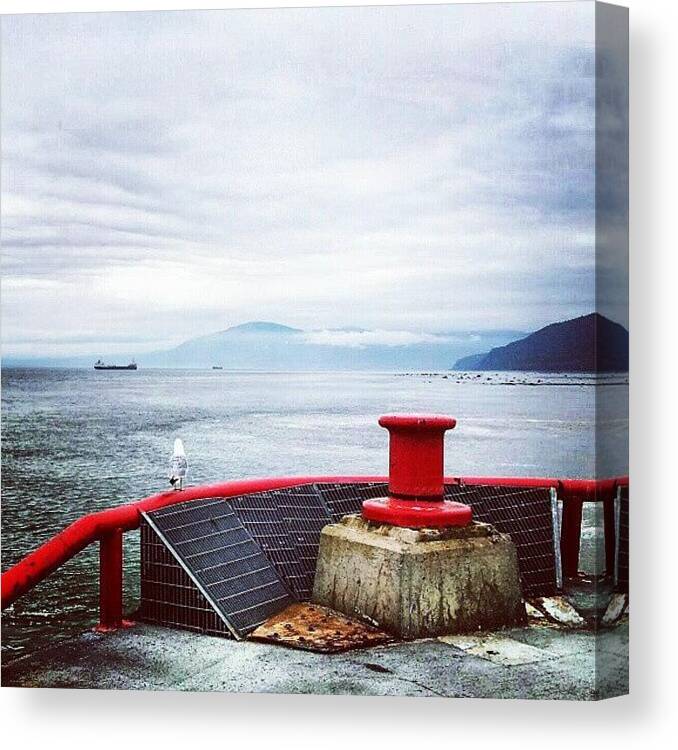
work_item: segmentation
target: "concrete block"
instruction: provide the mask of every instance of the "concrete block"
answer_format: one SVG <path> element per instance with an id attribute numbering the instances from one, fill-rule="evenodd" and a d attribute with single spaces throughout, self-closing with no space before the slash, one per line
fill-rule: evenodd
<path id="1" fill-rule="evenodd" d="M 410 529 L 370 523 L 359 516 L 346 516 L 340 523 L 327 526 L 322 531 L 314 586 L 313 601 L 349 615 L 359 617 L 404 639 L 411 639 L 508 627 L 525 621 L 525 611 L 521 596 L 516 549 L 509 537 L 499 533 L 488 524 L 475 523 L 463 528 L 429 529 Z"/>

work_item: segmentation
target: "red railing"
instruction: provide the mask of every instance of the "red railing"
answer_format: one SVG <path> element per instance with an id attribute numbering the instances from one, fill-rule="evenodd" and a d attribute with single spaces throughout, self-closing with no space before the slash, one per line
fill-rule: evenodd
<path id="1" fill-rule="evenodd" d="M 124 532 L 139 528 L 141 513 L 177 503 L 206 498 L 229 497 L 310 483 L 349 483 L 388 482 L 388 476 L 309 476 L 242 480 L 194 487 L 157 494 L 132 503 L 83 516 L 2 574 L 2 609 L 6 608 L 78 553 L 94 542 L 100 543 L 100 574 L 99 591 L 100 629 L 118 628 L 123 622 L 122 602 L 123 570 L 122 536 Z M 561 544 L 564 576 L 576 576 L 579 554 L 583 502 L 604 502 L 606 561 L 610 567 L 614 556 L 614 536 L 613 503 L 618 487 L 628 485 L 628 477 L 600 480 L 499 477 L 458 477 L 445 479 L 447 483 L 498 485 L 524 487 L 555 488 L 564 505 Z"/>
<path id="2" fill-rule="evenodd" d="M 177 503 L 206 498 L 228 497 L 315 482 L 349 482 L 388 481 L 385 477 L 321 477 L 288 477 L 242 480 L 187 488 L 181 491 L 170 491 L 147 497 L 135 502 L 97 512 L 81 517 L 2 574 L 1 589 L 1 605 L 3 610 L 93 542 L 100 542 L 100 627 L 118 627 L 122 622 L 122 533 L 139 528 L 141 513 Z"/>
<path id="3" fill-rule="evenodd" d="M 608 571 L 613 569 L 615 548 L 614 501 L 618 487 L 628 487 L 629 481 L 626 476 L 599 480 L 583 479 L 493 477 L 467 477 L 457 480 L 470 485 L 477 484 L 543 488 L 554 488 L 563 504 L 561 535 L 561 551 L 563 574 L 567 579 L 577 575 L 581 540 L 581 531 L 583 507 L 584 502 L 603 502 L 605 550 L 606 567 Z"/>

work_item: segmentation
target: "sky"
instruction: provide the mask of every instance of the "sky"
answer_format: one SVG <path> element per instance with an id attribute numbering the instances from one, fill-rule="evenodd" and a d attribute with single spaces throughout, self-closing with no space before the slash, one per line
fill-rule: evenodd
<path id="1" fill-rule="evenodd" d="M 593 3 L 555 3 L 17 16 L 2 18 L 2 354 L 24 356 L 154 350 L 250 320 L 268 320 L 313 331 L 328 340 L 353 345 L 350 328 L 370 329 L 372 339 L 399 342 L 452 331 L 510 329 L 527 331 L 595 309 L 595 76 Z"/>

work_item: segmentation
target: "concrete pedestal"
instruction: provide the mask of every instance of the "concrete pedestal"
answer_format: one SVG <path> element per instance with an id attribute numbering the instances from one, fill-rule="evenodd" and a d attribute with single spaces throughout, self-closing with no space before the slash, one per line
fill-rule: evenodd
<path id="1" fill-rule="evenodd" d="M 340 523 L 327 526 L 322 530 L 313 596 L 313 601 L 349 615 L 360 617 L 404 639 L 412 639 L 511 626 L 524 621 L 525 613 L 520 590 L 516 549 L 508 536 L 500 534 L 488 524 L 474 523 L 462 528 L 430 529 L 410 529 L 372 523 L 359 516 L 345 516 Z"/>

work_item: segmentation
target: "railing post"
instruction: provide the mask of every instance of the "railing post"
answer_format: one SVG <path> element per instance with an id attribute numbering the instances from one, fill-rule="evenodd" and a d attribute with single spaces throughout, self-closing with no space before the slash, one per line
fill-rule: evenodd
<path id="1" fill-rule="evenodd" d="M 98 630 L 105 631 L 123 626 L 122 600 L 123 586 L 123 566 L 122 529 L 115 529 L 100 538 L 100 579 L 99 584 L 100 618 Z"/>
<path id="2" fill-rule="evenodd" d="M 563 573 L 564 578 L 574 578 L 578 575 L 583 504 L 581 498 L 564 498 L 561 533 L 561 549 Z"/>
<path id="3" fill-rule="evenodd" d="M 605 551 L 606 575 L 613 577 L 615 569 L 615 554 L 616 550 L 615 527 L 615 496 L 613 495 L 604 499 L 603 504 L 604 535 Z"/>

